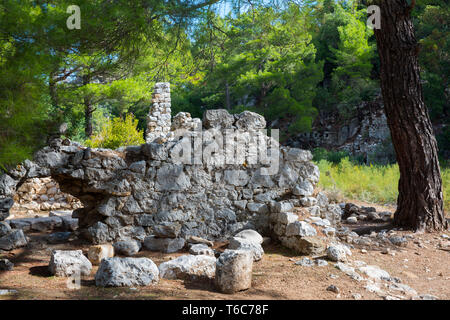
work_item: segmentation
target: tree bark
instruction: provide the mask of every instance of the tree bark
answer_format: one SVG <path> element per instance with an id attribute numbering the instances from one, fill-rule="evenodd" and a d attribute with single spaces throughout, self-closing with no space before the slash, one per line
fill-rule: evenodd
<path id="1" fill-rule="evenodd" d="M 85 113 L 85 134 L 87 138 L 91 137 L 93 133 L 93 120 L 92 120 L 94 109 L 90 97 L 86 94 L 83 98 L 84 109 Z M 84 87 L 90 83 L 91 77 L 88 75 L 86 75 L 82 77 L 82 82 Z"/>
<path id="2" fill-rule="evenodd" d="M 444 216 L 442 185 L 437 148 L 437 144 L 430 119 L 424 102 L 418 62 L 418 47 L 410 14 L 415 2 L 410 5 L 406 0 L 376 0 L 381 10 L 381 29 L 375 30 L 375 35 L 381 63 L 381 73 L 380 78 L 386 116 L 400 171 L 399 192 L 394 220 L 395 226 L 421 231 L 440 231 L 447 228 L 448 224 Z"/>

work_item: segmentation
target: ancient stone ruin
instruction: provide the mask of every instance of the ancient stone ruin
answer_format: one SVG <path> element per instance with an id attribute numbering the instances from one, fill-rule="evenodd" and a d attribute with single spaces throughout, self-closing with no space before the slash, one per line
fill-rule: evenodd
<path id="1" fill-rule="evenodd" d="M 17 190 L 13 199 L 15 203 L 10 212 L 15 215 L 26 215 L 31 216 L 41 212 L 48 212 L 54 210 L 74 210 L 83 206 L 80 201 L 74 197 L 61 191 L 57 182 L 49 177 L 44 178 L 31 178 L 24 182 Z"/>
<path id="2" fill-rule="evenodd" d="M 195 236 L 213 240 L 226 239 L 240 230 L 253 229 L 266 236 L 275 236 L 288 246 L 302 250 L 302 245 L 296 239 L 305 232 L 312 236 L 312 231 L 304 230 L 301 225 L 286 230 L 286 226 L 293 219 L 290 215 L 294 206 L 303 207 L 313 215 L 326 218 L 334 223 L 340 219 L 340 208 L 312 196 L 319 177 L 319 169 L 311 162 L 312 156 L 309 151 L 279 146 L 275 138 L 267 136 L 264 130 L 266 122 L 262 116 L 248 111 L 233 115 L 224 110 L 207 110 L 202 119 L 192 119 L 188 113 L 180 113 L 171 121 L 169 84 L 161 83 L 155 86 L 154 102 L 149 115 L 149 129 L 146 144 L 120 148 L 116 150 L 88 148 L 69 140 L 55 139 L 52 143 L 35 154 L 33 161 L 27 160 L 0 178 L 0 214 L 2 220 L 6 219 L 17 190 L 30 178 L 50 177 L 58 183 L 62 191 L 80 200 L 84 206 L 73 211 L 73 217 L 78 219 L 79 235 L 95 243 L 104 243 L 130 239 L 144 241 L 148 248 L 164 248 L 168 252 L 184 245 L 185 238 Z"/>

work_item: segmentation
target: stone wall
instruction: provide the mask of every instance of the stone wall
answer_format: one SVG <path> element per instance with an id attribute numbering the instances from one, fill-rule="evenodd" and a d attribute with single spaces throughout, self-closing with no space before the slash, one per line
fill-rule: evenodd
<path id="1" fill-rule="evenodd" d="M 180 239 L 196 236 L 214 240 L 223 240 L 243 229 L 254 229 L 265 235 L 280 237 L 280 233 L 275 230 L 279 213 L 286 212 L 286 208 L 301 207 L 317 215 L 328 217 L 334 209 L 314 198 L 314 188 L 319 179 L 319 170 L 312 162 L 311 152 L 294 148 L 279 146 L 275 138 L 267 136 L 263 130 L 267 124 L 261 115 L 247 111 L 233 115 L 224 110 L 207 110 L 202 119 L 192 119 L 188 113 L 181 113 L 175 116 L 168 137 L 138 146 L 130 146 L 115 150 L 87 148 L 69 140 L 54 139 L 49 146 L 37 152 L 32 161 L 27 160 L 0 178 L 0 219 L 6 219 L 15 192 L 27 179 L 50 176 L 59 183 L 61 190 L 79 199 L 84 207 L 74 210 L 73 217 L 78 219 L 80 235 L 95 243 L 103 243 L 132 238 L 142 241 L 149 235 L 176 237 Z M 257 145 L 267 148 L 257 149 Z M 218 137 L 227 137 L 224 141 Z"/>
<path id="2" fill-rule="evenodd" d="M 152 105 L 148 114 L 147 119 L 146 142 L 149 143 L 157 141 L 159 139 L 166 139 L 171 129 L 171 108 L 170 85 L 169 83 L 156 83 L 152 97 Z"/>
<path id="3" fill-rule="evenodd" d="M 44 178 L 32 178 L 26 181 L 18 188 L 16 193 L 14 196 L 14 205 L 11 209 L 11 214 L 22 214 L 33 215 L 42 211 L 61 210 L 74 210 L 83 206 L 80 201 L 69 194 L 62 193 L 56 181 L 49 177 Z"/>

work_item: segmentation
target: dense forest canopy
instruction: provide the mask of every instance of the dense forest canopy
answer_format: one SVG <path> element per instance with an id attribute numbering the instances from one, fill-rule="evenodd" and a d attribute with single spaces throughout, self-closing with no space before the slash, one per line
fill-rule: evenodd
<path id="1" fill-rule="evenodd" d="M 95 141 L 95 135 L 105 131 L 104 125 L 120 117 L 134 130 L 131 114 L 138 120 L 136 129 L 144 131 L 153 83 L 168 80 L 172 85 L 172 112 L 187 111 L 198 118 L 206 109 L 223 108 L 236 112 L 245 109 L 260 113 L 270 121 L 284 119 L 289 121 L 289 134 L 309 131 L 316 116 L 321 112 L 338 111 L 343 117 L 350 116 L 358 105 L 379 95 L 379 64 L 373 31 L 366 26 L 367 4 L 355 0 L 339 1 L 328 0 L 310 1 L 186 1 L 178 0 L 124 1 L 84 0 L 76 1 L 81 10 L 81 29 L 69 30 L 66 25 L 68 7 L 72 1 L 0 0 L 0 165 L 4 168 L 29 157 L 35 149 L 45 144 L 48 137 L 56 132 L 61 123 L 67 123 L 66 137 L 82 142 Z M 450 150 L 449 108 L 450 40 L 450 4 L 445 0 L 418 0 L 413 13 L 417 36 L 421 46 L 420 61 L 425 99 L 433 122 L 443 129 L 437 132 L 440 150 Z"/>

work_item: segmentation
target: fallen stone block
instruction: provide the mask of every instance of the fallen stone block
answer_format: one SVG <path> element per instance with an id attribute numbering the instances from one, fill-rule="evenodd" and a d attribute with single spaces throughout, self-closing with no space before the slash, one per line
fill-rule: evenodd
<path id="1" fill-rule="evenodd" d="M 115 257 L 113 258 L 109 258 L 103 259 L 95 276 L 95 280 L 96 286 L 103 287 L 121 287 L 146 286 L 152 284 L 156 284 L 159 280 L 159 271 L 157 266 L 151 259 L 145 258 L 121 258 Z"/>
<path id="2" fill-rule="evenodd" d="M 103 259 L 108 258 L 114 257 L 114 248 L 112 245 L 108 244 L 102 244 L 104 245 L 98 245 L 92 246 L 89 248 L 88 255 L 89 262 L 90 260 L 93 265 L 98 265 Z"/>
<path id="3" fill-rule="evenodd" d="M 228 248 L 232 250 L 246 250 L 251 252 L 253 257 L 254 261 L 258 261 L 261 260 L 263 255 L 264 255 L 264 251 L 260 244 L 247 239 L 245 239 L 237 237 L 234 237 L 230 240 Z"/>
<path id="4" fill-rule="evenodd" d="M 203 255 L 214 256 L 214 251 L 204 244 L 193 244 L 189 249 L 189 253 L 193 255 Z"/>
<path id="5" fill-rule="evenodd" d="M 184 255 L 172 260 L 162 263 L 159 267 L 160 277 L 167 279 L 176 279 L 193 280 L 210 279 L 214 278 L 216 266 L 216 258 L 212 256 L 202 255 Z"/>
<path id="6" fill-rule="evenodd" d="M 250 251 L 246 250 L 227 250 L 221 254 L 216 263 L 216 270 L 215 279 L 216 285 L 221 292 L 230 294 L 251 288 L 253 261 L 253 257 Z"/>
<path id="7" fill-rule="evenodd" d="M 0 271 L 9 271 L 13 270 L 14 266 L 14 264 L 7 259 L 0 259 Z"/>
<path id="8" fill-rule="evenodd" d="M 149 250 L 152 251 L 157 251 L 167 253 L 172 253 L 176 252 L 180 250 L 184 247 L 186 241 L 182 238 L 177 238 L 173 239 L 169 238 L 157 238 L 153 236 L 149 236 L 145 238 L 144 243 L 144 247 Z"/>
<path id="9" fill-rule="evenodd" d="M 70 250 L 66 251 L 62 250 L 54 250 L 52 253 L 49 265 L 49 270 L 51 274 L 56 276 L 63 277 L 67 277 L 78 274 L 86 276 L 90 274 L 92 269 L 92 265 L 90 261 L 84 256 L 81 250 Z"/>
<path id="10" fill-rule="evenodd" d="M 242 238 L 256 243 L 261 244 L 263 243 L 263 238 L 257 231 L 250 229 L 245 229 L 247 230 L 243 230 L 234 235 L 234 237 Z"/>
<path id="11" fill-rule="evenodd" d="M 133 256 L 138 253 L 141 248 L 141 244 L 140 242 L 136 240 L 131 239 L 129 240 L 125 240 L 119 241 L 113 244 L 116 254 L 127 256 Z"/>
<path id="12" fill-rule="evenodd" d="M 28 242 L 26 237 L 25 236 L 25 235 L 21 229 L 13 229 L 10 233 L 0 238 L 0 249 L 2 250 L 9 251 L 17 248 L 26 246 Z"/>
<path id="13" fill-rule="evenodd" d="M 62 227 L 62 221 L 60 217 L 54 216 L 52 217 L 43 217 L 31 219 L 31 229 L 35 231 L 44 232 L 51 231 L 55 229 L 56 228 L 58 228 Z"/>
<path id="14" fill-rule="evenodd" d="M 343 261 L 343 262 L 347 261 L 347 255 L 351 255 L 351 252 L 349 248 L 344 245 L 340 244 L 332 244 L 328 246 L 327 251 L 327 257 L 332 261 L 336 262 Z"/>
<path id="15" fill-rule="evenodd" d="M 10 233 L 12 230 L 9 224 L 3 221 L 1 222 L 0 223 L 0 237 L 2 237 Z"/>
<path id="16" fill-rule="evenodd" d="M 299 236 L 303 237 L 316 236 L 317 232 L 314 227 L 311 226 L 311 225 L 304 221 L 295 221 L 295 222 L 288 224 L 286 228 L 286 236 Z"/>

